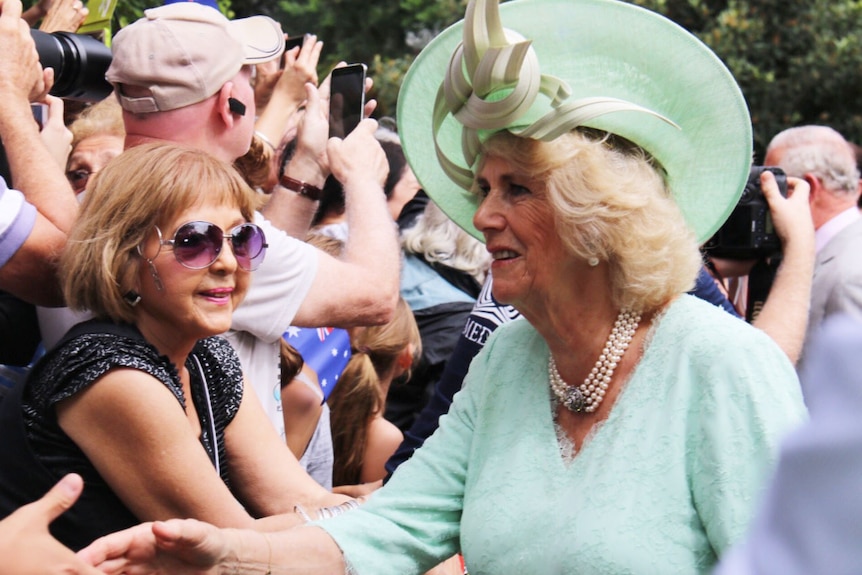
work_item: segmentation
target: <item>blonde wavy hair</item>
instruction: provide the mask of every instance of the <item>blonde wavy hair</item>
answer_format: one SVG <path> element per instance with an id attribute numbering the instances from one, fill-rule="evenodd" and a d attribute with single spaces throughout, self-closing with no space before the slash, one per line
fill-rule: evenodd
<path id="1" fill-rule="evenodd" d="M 556 221 L 547 223 L 555 226 L 566 247 L 574 256 L 585 259 L 596 257 L 609 263 L 611 272 L 611 294 L 616 306 L 644 312 L 658 309 L 677 295 L 692 289 L 702 260 L 695 237 L 672 198 L 659 168 L 645 151 L 625 139 L 595 130 L 580 128 L 547 142 L 517 137 L 505 131 L 494 135 L 483 145 L 483 157 L 493 156 L 503 159 L 514 169 L 544 183 Z"/>
<path id="2" fill-rule="evenodd" d="M 68 126 L 73 135 L 72 145 L 73 149 L 84 139 L 97 135 L 109 135 L 124 138 L 126 134 L 123 119 L 121 106 L 115 97 L 108 97 L 84 109 Z"/>
<path id="3" fill-rule="evenodd" d="M 139 265 L 143 262 L 137 251 L 156 225 L 163 227 L 183 211 L 206 199 L 219 205 L 237 206 L 247 221 L 253 221 L 255 194 L 238 173 L 230 165 L 199 150 L 168 143 L 150 143 L 131 148 L 118 156 L 104 168 L 88 190 L 82 205 L 80 217 L 73 227 L 65 250 L 60 259 L 60 274 L 67 306 L 77 310 L 89 310 L 98 317 L 132 323 L 135 319 L 134 308 L 125 301 L 124 294 L 136 289 Z"/>
<path id="4" fill-rule="evenodd" d="M 402 248 L 407 252 L 421 255 L 430 263 L 438 262 L 452 268 L 465 272 L 474 278 L 481 286 L 484 282 L 491 258 L 484 245 L 461 228 L 445 214 L 433 201 L 429 201 L 413 226 L 403 231 L 401 237 Z"/>

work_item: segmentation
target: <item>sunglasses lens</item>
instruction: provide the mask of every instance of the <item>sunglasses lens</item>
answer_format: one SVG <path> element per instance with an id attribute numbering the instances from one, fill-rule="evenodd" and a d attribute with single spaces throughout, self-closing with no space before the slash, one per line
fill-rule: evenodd
<path id="1" fill-rule="evenodd" d="M 216 225 L 206 222 L 190 222 L 180 227 L 174 237 L 174 250 L 177 260 L 185 266 L 194 269 L 202 269 L 210 265 L 218 258 L 223 243 L 222 231 Z"/>
<path id="2" fill-rule="evenodd" d="M 263 230 L 255 224 L 243 224 L 233 229 L 231 233 L 231 241 L 235 257 L 239 266 L 243 269 L 249 271 L 255 270 L 263 260 L 265 253 L 267 247 Z"/>

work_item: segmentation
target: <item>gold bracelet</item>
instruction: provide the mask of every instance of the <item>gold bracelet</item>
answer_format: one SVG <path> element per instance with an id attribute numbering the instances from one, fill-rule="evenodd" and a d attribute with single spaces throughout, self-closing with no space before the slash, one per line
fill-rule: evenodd
<path id="1" fill-rule="evenodd" d="M 264 533 L 263 535 L 268 547 L 268 557 L 267 570 L 265 575 L 272 575 L 272 551 L 271 542 L 268 533 Z"/>

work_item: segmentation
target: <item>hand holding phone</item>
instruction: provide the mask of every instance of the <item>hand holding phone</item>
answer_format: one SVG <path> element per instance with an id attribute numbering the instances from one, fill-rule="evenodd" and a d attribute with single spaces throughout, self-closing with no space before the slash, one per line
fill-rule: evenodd
<path id="1" fill-rule="evenodd" d="M 292 49 L 296 47 L 302 47 L 306 34 L 295 36 L 288 36 L 285 40 L 285 47 L 284 52 L 287 53 Z M 280 64 L 280 68 L 283 69 L 285 64 L 284 56 L 282 56 Z"/>
<path id="2" fill-rule="evenodd" d="M 330 82 L 329 137 L 345 138 L 363 119 L 365 103 L 365 82 L 367 68 L 365 64 L 353 64 L 333 69 L 331 75 Z"/>

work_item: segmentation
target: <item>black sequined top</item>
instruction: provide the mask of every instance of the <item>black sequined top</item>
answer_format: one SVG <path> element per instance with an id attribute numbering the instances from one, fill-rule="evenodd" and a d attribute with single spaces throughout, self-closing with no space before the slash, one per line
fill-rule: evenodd
<path id="1" fill-rule="evenodd" d="M 34 367 L 24 388 L 21 400 L 24 434 L 30 451 L 36 459 L 36 466 L 46 469 L 56 481 L 69 471 L 81 474 L 85 481 L 84 497 L 77 505 L 79 516 L 102 519 L 94 522 L 104 524 L 105 514 L 114 516 L 109 528 L 116 529 L 118 523 L 137 524 L 137 520 L 116 497 L 81 450 L 63 431 L 58 424 L 55 409 L 57 403 L 82 391 L 112 368 L 130 368 L 147 372 L 169 389 L 185 410 L 186 401 L 176 367 L 145 340 L 134 326 L 112 324 L 93 320 L 75 327 L 66 338 Z M 237 413 L 243 394 L 242 370 L 237 355 L 228 342 L 219 336 L 199 340 L 186 362 L 191 378 L 192 397 L 201 426 L 200 441 L 224 481 L 230 488 L 224 443 L 224 430 Z M 84 531 L 83 543 L 102 534 L 93 532 L 93 525 L 80 525 L 71 526 L 76 541 Z M 12 479 L 7 471 L 0 471 L 0 490 Z M 21 473 L 18 481 L 31 481 Z M 153 414 L 153 424 L 158 425 L 157 414 Z"/>

